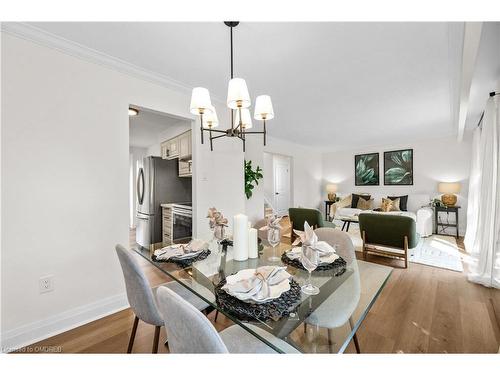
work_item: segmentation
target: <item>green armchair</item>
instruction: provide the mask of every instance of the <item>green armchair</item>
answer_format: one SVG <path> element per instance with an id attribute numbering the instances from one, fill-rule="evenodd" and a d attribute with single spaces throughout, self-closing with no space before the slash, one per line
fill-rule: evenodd
<path id="1" fill-rule="evenodd" d="M 298 208 L 289 208 L 289 216 L 292 228 L 292 241 L 294 237 L 293 229 L 301 231 L 305 230 L 304 229 L 304 222 L 307 221 L 310 226 L 314 228 L 318 228 L 325 227 L 334 228 L 337 226 L 333 223 L 328 221 L 323 220 L 322 215 L 320 211 L 316 209 Z"/>
<path id="2" fill-rule="evenodd" d="M 419 238 L 416 232 L 416 225 L 415 220 L 409 217 L 396 215 L 390 215 L 367 213 L 363 213 L 359 215 L 359 227 L 361 236 L 363 240 L 363 257 L 365 260 L 368 253 L 374 253 L 404 259 L 406 269 L 408 266 L 408 250 L 417 246 Z"/>

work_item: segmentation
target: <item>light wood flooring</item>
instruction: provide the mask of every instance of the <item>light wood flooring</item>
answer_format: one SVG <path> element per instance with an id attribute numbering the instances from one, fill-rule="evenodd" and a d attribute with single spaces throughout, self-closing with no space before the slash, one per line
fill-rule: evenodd
<path id="1" fill-rule="evenodd" d="M 367 260 L 396 267 L 389 281 L 357 333 L 362 353 L 498 353 L 500 343 L 500 290 L 490 289 L 468 282 L 462 273 L 411 263 L 408 269 L 396 268 L 402 266 L 400 261 L 371 255 Z M 61 346 L 63 353 L 125 353 L 133 321 L 133 313 L 127 309 L 30 346 Z M 133 353 L 151 353 L 154 328 L 141 322 L 138 327 Z M 167 277 L 137 255 L 153 287 L 169 280 Z M 215 314 L 211 313 L 209 317 L 219 331 L 232 324 L 230 320 L 219 314 L 216 324 L 213 320 Z M 160 343 L 166 339 L 163 327 L 160 336 Z M 160 344 L 159 353 L 168 352 L 167 348 Z M 354 353 L 354 348 L 351 342 L 347 352 Z M 300 335 L 302 331 L 300 326 L 294 334 Z"/>

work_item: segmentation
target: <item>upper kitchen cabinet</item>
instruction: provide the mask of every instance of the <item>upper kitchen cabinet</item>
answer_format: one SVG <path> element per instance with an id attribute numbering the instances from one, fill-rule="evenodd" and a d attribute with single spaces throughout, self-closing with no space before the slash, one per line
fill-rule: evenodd
<path id="1" fill-rule="evenodd" d="M 181 160 L 191 159 L 192 150 L 191 141 L 191 130 L 190 130 L 178 136 L 178 147 L 179 151 L 178 154 L 178 158 Z"/>
<path id="2" fill-rule="evenodd" d="M 179 137 L 175 137 L 175 138 L 162 142 L 161 146 L 161 150 L 162 158 L 167 159 L 174 159 L 179 157 Z"/>

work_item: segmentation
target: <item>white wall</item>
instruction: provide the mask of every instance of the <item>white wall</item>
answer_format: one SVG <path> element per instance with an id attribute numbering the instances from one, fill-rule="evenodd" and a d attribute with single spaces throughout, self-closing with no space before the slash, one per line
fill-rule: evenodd
<path id="1" fill-rule="evenodd" d="M 326 184 L 333 183 L 338 185 L 338 195 L 344 196 L 354 192 L 365 192 L 384 195 L 428 194 L 432 197 L 438 196 L 437 188 L 438 182 L 461 182 L 463 188 L 458 196 L 458 204 L 462 207 L 460 211 L 460 233 L 464 234 L 466 226 L 466 218 L 468 183 L 471 151 L 471 139 L 467 134 L 462 144 L 456 141 L 456 137 L 435 139 L 430 139 L 424 142 L 407 143 L 391 145 L 374 146 L 367 148 L 326 153 L 322 155 L 323 171 L 323 191 L 326 191 Z M 414 182 L 413 186 L 383 186 L 383 151 L 413 148 Z M 355 186 L 354 179 L 354 154 L 379 152 L 379 158 L 380 186 Z"/>
<path id="2" fill-rule="evenodd" d="M 2 32 L 1 56 L 2 60 L 2 196 L 1 330 L 3 347 L 13 347 L 34 341 L 122 308 L 126 305 L 122 275 L 114 250 L 115 243 L 128 244 L 129 212 L 129 122 L 127 110 L 130 103 L 185 118 L 193 118 L 188 111 L 190 93 L 186 91 L 175 91 L 75 57 L 55 49 Z M 220 207 L 228 217 L 245 209 L 241 185 L 243 153 L 222 140 L 214 153 L 199 145 L 199 133 L 195 127 L 194 188 L 196 192 L 194 199 L 195 231 L 206 226 L 205 212 L 211 204 Z M 53 275 L 55 291 L 39 295 L 38 279 L 46 275 Z"/>

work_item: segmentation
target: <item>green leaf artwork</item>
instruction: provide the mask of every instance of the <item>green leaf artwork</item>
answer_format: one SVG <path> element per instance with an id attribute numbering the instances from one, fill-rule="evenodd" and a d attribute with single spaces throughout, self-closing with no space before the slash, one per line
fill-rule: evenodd
<path id="1" fill-rule="evenodd" d="M 372 153 L 370 154 L 355 155 L 355 185 L 358 186 L 375 185 L 379 185 L 379 153 Z"/>
<path id="2" fill-rule="evenodd" d="M 384 152 L 384 185 L 413 185 L 413 151 L 411 148 L 406 150 L 401 150 Z"/>
<path id="3" fill-rule="evenodd" d="M 245 171 L 245 194 L 248 200 L 250 199 L 253 193 L 252 191 L 257 184 L 258 186 L 258 180 L 263 178 L 262 169 L 258 165 L 254 171 L 252 168 L 252 160 L 246 161 L 246 159 L 244 163 Z"/>

